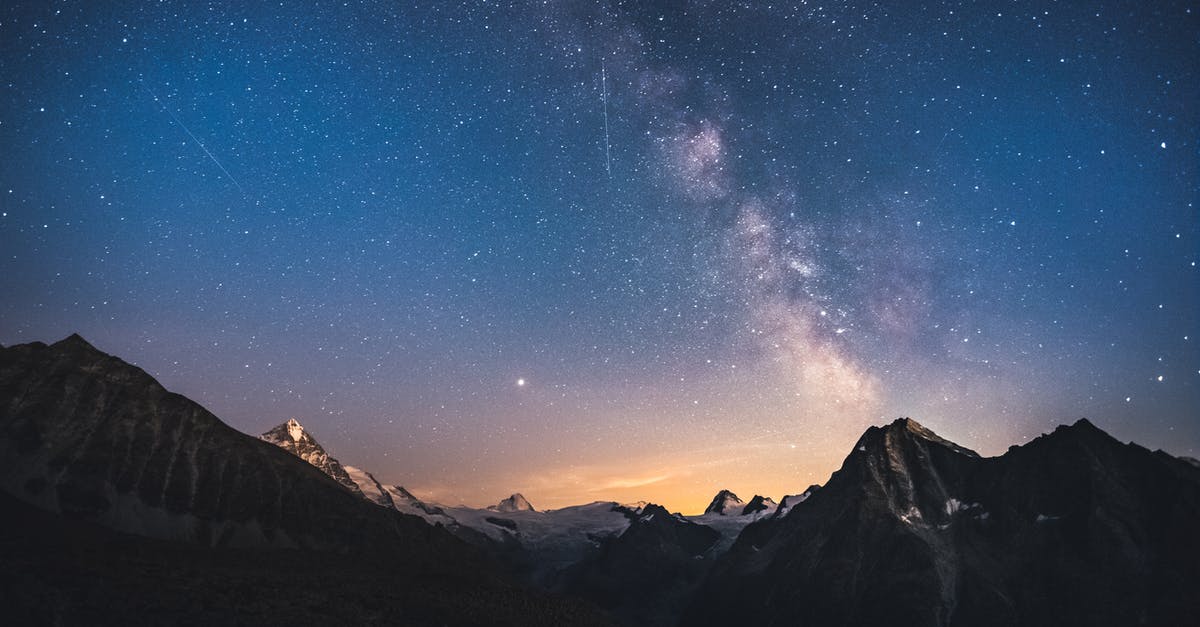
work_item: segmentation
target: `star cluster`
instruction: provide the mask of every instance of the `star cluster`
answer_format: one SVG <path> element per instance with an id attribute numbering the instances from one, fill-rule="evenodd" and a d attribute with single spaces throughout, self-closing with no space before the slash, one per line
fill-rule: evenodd
<path id="1" fill-rule="evenodd" d="M 437 501 L 483 505 L 519 489 L 542 508 L 598 499 L 653 500 L 693 512 L 719 488 L 781 497 L 827 479 L 865 426 L 908 414 L 954 441 L 991 455 L 1083 415 L 1120 438 L 1200 457 L 1200 275 L 1200 149 L 1198 7 L 1186 2 L 1018 2 L 1001 3 L 457 2 L 245 3 L 7 3 L 0 17 L 0 342 L 52 341 L 74 332 L 141 367 L 244 431 L 256 433 L 295 416 L 339 458 Z"/>

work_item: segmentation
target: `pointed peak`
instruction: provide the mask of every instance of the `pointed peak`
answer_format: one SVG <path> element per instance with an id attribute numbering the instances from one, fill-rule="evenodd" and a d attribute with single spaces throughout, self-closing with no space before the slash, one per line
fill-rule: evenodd
<path id="1" fill-rule="evenodd" d="M 94 346 L 77 333 L 72 333 L 71 335 L 53 344 L 54 347 L 59 348 L 69 348 L 93 350 L 97 350 Z"/>
<path id="2" fill-rule="evenodd" d="M 656 525 L 661 525 L 669 521 L 687 523 L 692 523 L 677 513 L 672 513 L 663 506 L 653 503 L 648 503 L 641 511 L 638 516 L 637 520 L 644 523 L 654 521 Z"/>
<path id="3" fill-rule="evenodd" d="M 1068 436 L 1072 438 L 1101 439 L 1106 439 L 1116 441 L 1111 435 L 1096 425 L 1086 418 L 1081 418 L 1070 425 L 1060 425 L 1053 431 L 1051 435 Z"/>
<path id="4" fill-rule="evenodd" d="M 669 511 L 662 506 L 654 503 L 647 503 L 642 509 L 640 513 L 643 519 L 658 514 L 666 516 L 670 515 Z"/>
<path id="5" fill-rule="evenodd" d="M 721 489 L 716 495 L 705 510 L 703 514 L 735 515 L 739 514 L 746 504 L 733 492 L 726 489 Z"/>
<path id="6" fill-rule="evenodd" d="M 1107 433 L 1085 417 L 1082 417 L 1078 420 L 1069 426 L 1062 427 L 1070 430 L 1084 432 L 1094 432 Z"/>
<path id="7" fill-rule="evenodd" d="M 290 437 L 295 441 L 300 441 L 304 434 L 304 428 L 295 418 L 291 418 L 284 424 Z"/>
<path id="8" fill-rule="evenodd" d="M 498 504 L 487 508 L 495 511 L 509 513 L 519 511 L 536 511 L 526 498 L 521 493 L 515 493 L 503 500 Z"/>
<path id="9" fill-rule="evenodd" d="M 858 451 L 867 451 L 870 446 L 870 442 L 875 441 L 880 445 L 886 447 L 896 446 L 898 435 L 902 440 L 904 436 L 914 437 L 943 446 L 961 454 L 973 457 L 980 457 L 977 453 L 943 438 L 931 430 L 909 417 L 901 417 L 884 427 L 870 427 L 860 439 L 856 447 Z M 877 433 L 882 434 L 881 438 L 875 437 Z"/>
<path id="10" fill-rule="evenodd" d="M 902 429 L 922 436 L 931 435 L 937 437 L 932 431 L 925 427 L 915 420 L 909 417 L 900 417 L 893 421 L 886 429 L 890 429 L 897 430 Z"/>
<path id="11" fill-rule="evenodd" d="M 286 443 L 293 445 L 311 445 L 317 449 L 322 449 L 313 437 L 299 421 L 294 418 L 289 418 L 288 420 L 274 427 L 261 435 L 260 439 L 282 446 Z"/>
<path id="12" fill-rule="evenodd" d="M 1071 424 L 1059 424 L 1054 430 L 1054 432 L 1103 432 L 1096 425 L 1086 418 L 1081 418 Z"/>

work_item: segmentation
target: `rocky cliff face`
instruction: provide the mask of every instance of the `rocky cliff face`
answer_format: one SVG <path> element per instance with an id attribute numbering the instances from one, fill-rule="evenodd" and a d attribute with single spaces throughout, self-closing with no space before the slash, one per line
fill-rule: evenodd
<path id="1" fill-rule="evenodd" d="M 74 336 L 52 345 L 37 343 L 0 349 L 0 511 L 0 537 L 20 540 L 0 542 L 0 603 L 14 624 L 226 624 L 599 625 L 608 622 L 584 604 L 564 602 L 515 586 L 478 551 L 421 519 L 373 504 L 317 468 L 278 447 L 233 430 L 191 400 L 165 390 L 147 374 Z M 305 439 L 289 424 L 284 434 L 298 444 Z"/>
<path id="2" fill-rule="evenodd" d="M 744 509 L 746 505 L 736 494 L 729 490 L 722 490 L 719 491 L 704 511 L 705 515 L 715 514 L 718 515 L 740 515 Z"/>
<path id="3" fill-rule="evenodd" d="M 48 510 L 99 523 L 113 529 L 156 538 L 183 540 L 208 545 L 319 547 L 340 548 L 413 541 L 454 542 L 421 521 L 376 509 L 326 474 L 278 448 L 233 430 L 194 402 L 166 390 L 142 370 L 99 351 L 76 335 L 50 346 L 38 343 L 0 349 L 0 486 L 14 496 Z"/>
<path id="4" fill-rule="evenodd" d="M 684 617 L 685 624 L 716 625 L 731 621 L 813 625 L 1094 625 L 1187 624 L 1200 616 L 1197 592 L 1200 579 L 1200 544 L 1195 525 L 1200 519 L 1200 472 L 1167 454 L 1119 443 L 1084 420 L 995 458 L 983 458 L 936 435 L 905 418 L 882 428 L 871 427 L 827 485 L 783 515 L 749 525 L 716 567 Z"/>
<path id="5" fill-rule="evenodd" d="M 362 490 L 338 460 L 329 456 L 325 450 L 316 440 L 298 421 L 293 418 L 261 435 L 260 439 L 275 445 L 295 455 L 325 473 L 353 494 L 366 498 Z"/>

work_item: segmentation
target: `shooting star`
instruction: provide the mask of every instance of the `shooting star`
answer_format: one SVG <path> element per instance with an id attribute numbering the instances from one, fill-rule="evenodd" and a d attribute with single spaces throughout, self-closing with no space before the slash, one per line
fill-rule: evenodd
<path id="1" fill-rule="evenodd" d="M 152 90 L 139 80 L 139 84 L 143 89 L 168 115 L 174 123 L 178 125 L 221 171 L 237 188 L 245 197 L 246 193 L 244 189 L 240 184 L 215 156 L 165 104 L 157 96 Z"/>
<path id="2" fill-rule="evenodd" d="M 612 177 L 611 168 L 611 156 L 609 136 L 609 123 L 607 103 L 606 67 L 602 58 L 602 94 L 604 121 L 605 149 L 606 163 L 606 171 L 611 184 Z"/>

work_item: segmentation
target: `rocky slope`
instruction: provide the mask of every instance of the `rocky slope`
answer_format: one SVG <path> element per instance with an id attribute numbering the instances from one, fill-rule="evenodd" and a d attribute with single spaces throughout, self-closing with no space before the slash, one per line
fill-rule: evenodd
<path id="1" fill-rule="evenodd" d="M 941 438 L 910 419 L 901 419 L 886 427 L 869 429 L 828 484 L 783 515 L 749 525 L 715 568 L 684 616 L 684 624 L 719 625 L 731 622 L 810 625 L 1078 625 L 1195 624 L 1200 614 L 1200 471 L 1169 455 L 1118 442 L 1085 420 L 1063 428 L 996 458 L 983 458 Z"/>
<path id="2" fill-rule="evenodd" d="M 261 435 L 260 439 L 275 445 L 302 459 L 331 477 L 349 491 L 359 496 L 366 497 L 359 485 L 348 473 L 338 460 L 329 456 L 324 449 L 311 434 L 307 432 L 299 422 L 293 418 Z"/>
<path id="3" fill-rule="evenodd" d="M 279 623 L 292 614 L 302 623 L 379 622 L 426 624 L 563 624 L 563 614 L 591 623 L 595 616 L 580 605 L 564 604 L 513 585 L 479 551 L 418 518 L 373 505 L 321 471 L 280 448 L 231 429 L 194 402 L 165 390 L 144 371 L 99 351 L 76 335 L 50 346 L 39 343 L 0 348 L 0 489 L 7 532 L 0 534 L 0 557 L 5 613 L 21 622 L 66 624 L 189 623 Z M 341 596 L 361 599 L 365 613 L 323 606 Z M 272 614 L 281 604 L 302 610 Z"/>
<path id="4" fill-rule="evenodd" d="M 732 491 L 723 489 L 716 494 L 703 513 L 706 515 L 712 514 L 719 515 L 740 515 L 746 504 Z"/>

